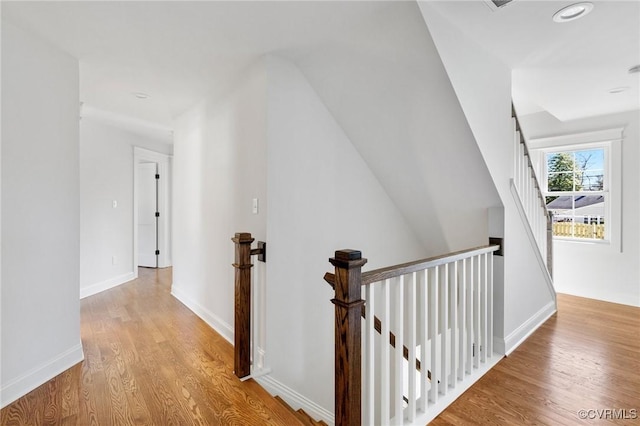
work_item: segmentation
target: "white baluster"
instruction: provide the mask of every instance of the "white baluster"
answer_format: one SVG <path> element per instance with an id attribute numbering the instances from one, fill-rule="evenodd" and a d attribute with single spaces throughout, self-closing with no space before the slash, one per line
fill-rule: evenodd
<path id="1" fill-rule="evenodd" d="M 429 305 L 431 308 L 429 315 L 429 334 L 431 338 L 431 357 L 430 361 L 431 381 L 431 386 L 429 394 L 429 400 L 433 403 L 438 402 L 438 382 L 441 378 L 440 365 L 438 361 L 438 345 L 439 341 L 438 332 L 438 286 L 438 267 L 429 269 L 428 281 L 429 293 Z"/>
<path id="2" fill-rule="evenodd" d="M 459 336 L 460 342 L 459 365 L 458 379 L 463 381 L 465 374 L 466 356 L 468 349 L 466 337 L 466 333 L 467 327 L 466 323 L 467 319 L 466 315 L 467 309 L 467 267 L 468 259 L 462 259 L 461 268 L 461 279 L 459 293 L 459 316 L 460 314 L 459 323 Z"/>
<path id="3" fill-rule="evenodd" d="M 457 382 L 458 360 L 459 346 L 458 333 L 459 333 L 457 305 L 458 301 L 458 262 L 453 262 L 450 266 L 449 284 L 450 292 L 449 307 L 451 322 L 450 326 L 451 330 L 451 346 L 450 361 L 451 369 L 450 386 L 455 389 Z"/>
<path id="4" fill-rule="evenodd" d="M 474 294 L 473 298 L 474 302 L 474 333 L 475 351 L 473 359 L 473 366 L 478 369 L 479 365 L 479 352 L 481 340 L 480 327 L 480 294 L 481 272 L 480 254 L 476 256 L 474 256 L 476 265 L 475 271 L 476 275 L 473 286 L 474 290 Z"/>
<path id="5" fill-rule="evenodd" d="M 481 289 L 480 293 L 481 297 L 480 303 L 481 313 L 481 341 L 480 346 L 481 350 L 480 353 L 482 362 L 486 362 L 486 355 L 488 335 L 487 334 L 488 323 L 487 314 L 488 316 L 487 305 L 488 290 L 487 286 L 488 274 L 488 255 L 486 253 L 480 256 L 482 267 L 482 274 Z"/>
<path id="6" fill-rule="evenodd" d="M 403 354 L 404 340 L 404 276 L 401 276 L 394 280 L 394 317 L 395 339 L 394 374 L 394 402 L 393 400 L 394 410 L 393 425 L 402 425 L 404 416 L 403 413 L 403 397 L 404 393 L 403 384 L 404 372 L 403 368 L 404 360 Z"/>
<path id="7" fill-rule="evenodd" d="M 428 373 L 430 366 L 428 350 L 427 346 L 429 327 L 428 322 L 429 316 L 428 291 L 426 275 L 428 271 L 421 271 L 417 273 L 418 283 L 418 288 L 420 295 L 418 306 L 418 314 L 421 333 L 419 334 L 421 370 L 420 371 L 420 388 L 421 400 L 420 409 L 425 413 L 428 407 L 428 392 L 429 382 Z"/>
<path id="8" fill-rule="evenodd" d="M 379 365 L 380 371 L 380 390 L 381 394 L 380 407 L 380 420 L 381 424 L 389 424 L 390 416 L 390 361 L 389 326 L 391 318 L 390 311 L 390 287 L 389 280 L 384 280 L 381 284 L 382 310 L 380 319 L 381 325 L 380 363 Z"/>
<path id="9" fill-rule="evenodd" d="M 475 265 L 473 256 L 468 259 L 469 269 L 469 280 L 467 284 L 467 325 L 466 329 L 467 339 L 467 355 L 466 366 L 468 375 L 472 372 L 472 365 L 474 350 L 473 343 L 475 339 L 474 334 L 475 327 L 474 326 L 474 305 L 473 301 L 474 289 L 474 279 L 475 281 L 474 269 Z"/>
<path id="10" fill-rule="evenodd" d="M 489 253 L 489 267 L 488 290 L 488 305 L 489 317 L 488 315 L 489 324 L 488 328 L 489 336 L 487 352 L 487 356 L 492 359 L 493 355 L 493 339 L 494 335 L 493 328 L 493 276 L 494 278 L 493 269 L 493 253 Z"/>
<path id="11" fill-rule="evenodd" d="M 407 412 L 409 422 L 414 422 L 416 414 L 416 401 L 417 397 L 416 384 L 416 320 L 416 295 L 417 273 L 412 273 L 406 277 L 407 282 L 405 282 L 407 293 L 407 316 L 408 320 L 406 334 L 406 339 L 408 350 L 408 392 L 407 396 L 409 401 L 408 403 Z"/>
<path id="12" fill-rule="evenodd" d="M 446 394 L 448 386 L 448 372 L 450 364 L 449 361 L 449 357 L 447 356 L 448 342 L 447 336 L 449 327 L 448 326 L 448 299 L 449 295 L 448 286 L 449 264 L 440 266 L 441 271 L 440 280 L 441 293 L 440 296 L 440 315 L 441 351 L 442 372 L 440 381 L 440 390 L 442 394 Z"/>
<path id="13" fill-rule="evenodd" d="M 366 308 L 365 331 L 363 334 L 363 340 L 365 344 L 363 352 L 363 360 L 364 364 L 363 375 L 363 411 L 362 409 L 363 424 L 375 424 L 375 353 L 375 302 L 374 289 L 373 284 L 364 286 L 364 291 L 366 303 Z"/>

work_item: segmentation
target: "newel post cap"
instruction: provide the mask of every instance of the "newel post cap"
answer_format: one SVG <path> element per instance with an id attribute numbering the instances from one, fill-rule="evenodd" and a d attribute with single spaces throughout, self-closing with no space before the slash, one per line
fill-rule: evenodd
<path id="1" fill-rule="evenodd" d="M 348 249 L 336 250 L 334 257 L 329 259 L 330 263 L 337 267 L 347 268 L 348 269 L 356 267 L 360 267 L 367 263 L 367 259 L 362 257 L 362 253 L 358 250 Z"/>
<path id="2" fill-rule="evenodd" d="M 239 232 L 234 234 L 236 235 L 231 239 L 233 242 L 242 244 L 245 243 L 250 243 L 254 241 L 254 239 L 250 233 L 243 232 Z"/>

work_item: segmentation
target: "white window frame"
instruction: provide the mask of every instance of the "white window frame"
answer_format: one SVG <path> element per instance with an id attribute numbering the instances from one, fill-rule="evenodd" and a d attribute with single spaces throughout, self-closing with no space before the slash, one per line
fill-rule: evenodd
<path id="1" fill-rule="evenodd" d="M 622 220 L 621 222 L 622 166 L 621 155 L 623 135 L 623 127 L 598 131 L 535 139 L 529 140 L 529 148 L 534 166 L 537 170 L 542 188 L 543 193 L 547 196 L 547 168 L 546 153 L 563 152 L 604 148 L 604 172 L 603 191 L 582 191 L 583 195 L 605 194 L 605 233 L 604 240 L 554 236 L 554 239 L 571 242 L 593 244 L 606 244 L 621 251 Z"/>

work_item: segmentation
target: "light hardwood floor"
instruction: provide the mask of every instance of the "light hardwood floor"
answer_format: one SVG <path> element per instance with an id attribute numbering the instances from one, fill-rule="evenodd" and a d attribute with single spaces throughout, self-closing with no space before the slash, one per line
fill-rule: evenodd
<path id="1" fill-rule="evenodd" d="M 171 269 L 158 270 L 139 268 L 139 279 L 81 301 L 81 332 L 85 360 L 3 409 L 0 417 L 2 426 L 21 425 L 102 425 L 106 426 L 117 425 L 301 425 L 299 421 L 252 380 L 241 382 L 233 375 L 233 347 L 183 305 L 170 295 Z"/>
<path id="2" fill-rule="evenodd" d="M 171 276 L 169 270 L 141 269 L 138 280 L 82 300 L 82 337 L 86 360 L 1 410 L 1 425 L 181 425 L 300 425 L 299 421 L 253 381 L 241 382 L 232 375 L 233 355 L 231 345 L 169 294 Z M 433 425 L 511 425 L 640 424 L 640 419 L 607 419 L 579 420 L 578 410 L 626 409 L 626 417 L 632 417 L 635 409 L 640 416 L 640 309 L 558 294 L 559 313 L 550 319 L 510 356 L 503 360 L 434 421 Z"/>
<path id="3" fill-rule="evenodd" d="M 640 425 L 640 308 L 558 294 L 558 313 L 551 318 L 514 352 L 502 361 L 433 421 L 432 425 L 465 425 L 470 424 L 493 425 L 554 425 L 603 424 Z M 587 420 L 580 419 L 580 410 L 602 410 L 586 412 Z M 605 412 L 609 409 L 627 411 Z"/>

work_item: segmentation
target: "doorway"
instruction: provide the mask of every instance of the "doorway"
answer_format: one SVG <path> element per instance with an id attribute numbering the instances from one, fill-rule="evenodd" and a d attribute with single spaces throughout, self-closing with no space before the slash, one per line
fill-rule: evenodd
<path id="1" fill-rule="evenodd" d="M 170 235 L 170 156 L 141 148 L 135 147 L 134 152 L 134 245 L 134 270 L 137 276 L 137 267 L 161 268 L 171 266 Z"/>
<path id="2" fill-rule="evenodd" d="M 158 268 L 158 263 L 159 250 L 158 241 L 158 224 L 160 212 L 158 202 L 158 182 L 159 178 L 158 167 L 158 163 L 142 161 L 137 165 L 138 171 L 137 189 L 138 191 L 138 220 L 136 225 L 138 228 L 138 266 L 145 267 Z"/>

